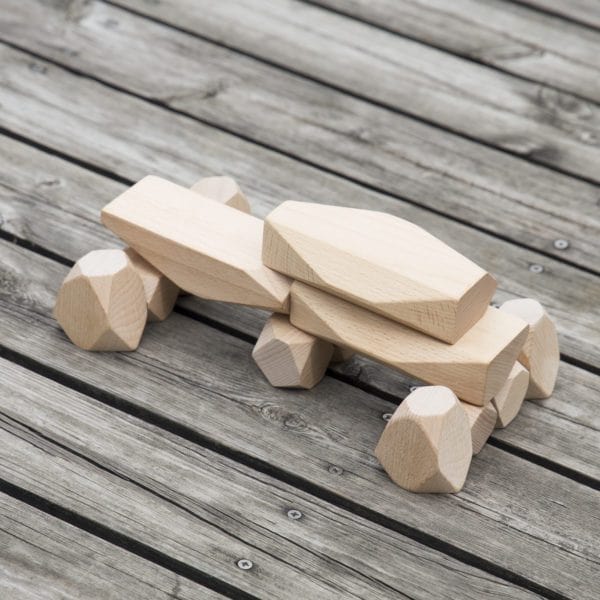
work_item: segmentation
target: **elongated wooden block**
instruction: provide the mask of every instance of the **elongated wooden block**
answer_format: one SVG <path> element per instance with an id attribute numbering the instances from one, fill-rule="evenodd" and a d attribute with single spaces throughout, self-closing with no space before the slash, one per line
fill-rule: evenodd
<path id="1" fill-rule="evenodd" d="M 292 284 L 290 321 L 297 327 L 307 332 L 375 359 L 431 384 L 449 387 L 463 400 L 479 405 L 487 403 L 500 389 L 505 382 L 527 337 L 528 325 L 522 320 L 490 307 L 479 321 L 455 344 L 449 345 L 417 331 L 327 293 L 300 282 Z"/>
<path id="2" fill-rule="evenodd" d="M 191 190 L 213 200 L 220 202 L 243 212 L 250 213 L 250 205 L 246 197 L 234 179 L 226 176 L 214 176 L 201 179 L 191 186 Z"/>
<path id="3" fill-rule="evenodd" d="M 479 453 L 484 446 L 494 429 L 496 425 L 498 414 L 492 401 L 484 406 L 476 406 L 465 402 L 461 402 L 461 406 L 466 412 L 469 422 L 471 433 L 472 447 L 472 451 L 474 455 Z"/>
<path id="4" fill-rule="evenodd" d="M 204 197 L 197 193 L 158 177 L 148 176 L 130 188 L 105 207 L 102 212 L 102 221 L 112 231 L 124 240 L 151 264 L 183 290 L 203 298 L 247 305 L 287 313 L 289 309 L 289 293 L 291 282 L 288 278 L 264 266 L 261 259 L 263 221 L 227 205 Z"/>
<path id="5" fill-rule="evenodd" d="M 289 201 L 282 204 L 268 215 L 265 222 L 262 262 L 275 270 L 338 296 L 447 342 L 454 343 L 484 315 L 496 287 L 494 278 L 471 261 L 416 225 L 386 213 L 341 207 Z"/>

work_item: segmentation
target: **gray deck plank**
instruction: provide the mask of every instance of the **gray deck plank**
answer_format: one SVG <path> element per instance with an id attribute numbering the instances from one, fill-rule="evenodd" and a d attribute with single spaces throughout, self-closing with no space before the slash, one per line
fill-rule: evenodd
<path id="1" fill-rule="evenodd" d="M 600 328 L 593 299 L 600 295 L 600 279 L 571 266 L 495 238 L 426 210 L 372 191 L 210 127 L 87 80 L 8 48 L 0 48 L 0 55 L 5 65 L 6 85 L 0 88 L 0 125 L 36 140 L 40 143 L 131 180 L 136 180 L 151 172 L 188 186 L 201 175 L 226 172 L 237 178 L 250 195 L 257 215 L 264 216 L 284 199 L 306 200 L 381 210 L 403 217 L 422 226 L 494 274 L 499 282 L 498 301 L 521 296 L 536 298 L 544 304 L 558 324 L 563 352 L 585 363 L 600 366 Z M 536 273 L 529 270 L 530 264 L 542 264 L 544 273 Z"/>
<path id="2" fill-rule="evenodd" d="M 50 315 L 57 286 L 68 269 L 31 252 L 1 242 L 3 261 L 0 335 L 6 347 L 67 376 L 83 382 L 134 406 L 185 426 L 221 446 L 263 462 L 287 476 L 291 476 L 389 522 L 414 529 L 529 580 L 570 597 L 593 598 L 600 581 L 598 537 L 600 524 L 593 516 L 600 508 L 597 491 L 489 445 L 475 458 L 465 488 L 458 495 L 414 495 L 391 483 L 371 453 L 384 425 L 381 415 L 394 405 L 327 376 L 316 389 L 304 393 L 271 388 L 252 363 L 249 344 L 177 314 L 148 329 L 136 353 L 90 353 L 77 350 L 62 336 Z M 342 469 L 340 474 L 330 472 L 332 464 Z M 582 520 L 582 508 L 591 519 Z"/>
<path id="3" fill-rule="evenodd" d="M 598 105 L 550 87 L 537 84 L 461 58 L 358 21 L 296 0 L 232 0 L 226 3 L 207 0 L 187 0 L 152 2 L 141 0 L 117 0 L 122 4 L 267 60 L 449 129 L 547 165 L 597 181 L 600 177 L 597 166 L 600 113 Z"/>
<path id="4" fill-rule="evenodd" d="M 0 212 L 5 218 L 4 229 L 67 259 L 75 260 L 89 250 L 121 245 L 98 221 L 99 210 L 106 200 L 115 196 L 125 189 L 124 185 L 95 174 L 18 142 L 0 136 L 0 159 L 6 167 L 0 181 Z M 522 417 L 505 430 L 496 432 L 494 436 L 582 474 L 600 480 L 600 457 L 597 451 L 600 444 L 596 397 L 600 394 L 600 377 L 563 362 L 561 366 L 557 389 L 551 399 L 526 404 Z M 334 371 L 354 383 L 389 397 L 391 401 L 399 402 L 416 382 L 395 371 L 357 356 L 352 362 L 334 367 Z M 197 315 L 252 338 L 257 337 L 266 319 L 266 312 L 239 306 L 203 301 L 188 297 L 180 299 L 180 305 Z"/>
<path id="5" fill-rule="evenodd" d="M 597 210 L 598 187 L 557 173 L 395 113 L 215 45 L 98 2 L 89 3 L 84 19 L 68 19 L 56 3 L 8 1 L 10 9 L 0 14 L 2 37 L 145 97 L 151 98 L 318 166 L 443 213 L 467 223 L 596 271 L 600 249 L 600 215 Z M 568 249 L 556 249 L 553 242 L 565 238 L 571 243 Z"/>
<path id="6" fill-rule="evenodd" d="M 595 0 L 518 0 L 523 4 L 542 9 L 558 16 L 563 16 L 591 27 L 600 28 L 600 4 Z"/>
<path id="7" fill-rule="evenodd" d="M 0 597 L 9 600 L 121 600 L 125 598 L 132 600 L 217 600 L 226 597 L 167 570 L 5 494 L 0 494 Z"/>
<path id="8" fill-rule="evenodd" d="M 600 68 L 597 57 L 600 46 L 600 33 L 522 5 L 499 0 L 454 0 L 450 2 L 442 0 L 315 0 L 315 4 L 330 8 L 408 37 L 532 80 L 562 89 L 598 102 L 600 98 Z"/>
<path id="9" fill-rule="evenodd" d="M 466 565 L 292 487 L 122 413 L 13 364 L 1 361 L 5 398 L 0 425 L 3 450 L 2 475 L 6 480 L 137 540 L 260 598 L 472 598 L 538 598 L 536 595 Z M 242 571 L 235 566 L 241 556 L 255 563 L 251 571 Z M 302 518 L 294 521 L 286 515 L 292 507 L 302 512 Z"/>

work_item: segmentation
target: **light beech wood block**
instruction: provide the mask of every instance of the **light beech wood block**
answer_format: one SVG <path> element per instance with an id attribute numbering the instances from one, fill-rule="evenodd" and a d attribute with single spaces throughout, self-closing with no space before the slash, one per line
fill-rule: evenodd
<path id="1" fill-rule="evenodd" d="M 289 312 L 289 293 L 291 282 L 288 278 L 264 266 L 261 259 L 263 221 L 243 212 L 160 178 L 149 175 L 130 188 L 105 207 L 102 212 L 103 223 L 157 269 L 183 290 L 203 298 L 247 305 L 279 312 Z"/>
<path id="2" fill-rule="evenodd" d="M 132 248 L 127 248 L 125 251 L 132 265 L 139 275 L 142 281 L 147 304 L 148 317 L 148 321 L 163 321 L 172 311 L 179 294 L 179 288 L 165 276 L 143 258 Z"/>
<path id="3" fill-rule="evenodd" d="M 251 211 L 249 202 L 236 182 L 233 178 L 226 176 L 214 176 L 201 179 L 194 184 L 190 189 L 206 197 L 224 204 L 241 211 L 249 214 Z"/>
<path id="4" fill-rule="evenodd" d="M 391 417 L 375 449 L 375 454 L 392 480 L 403 488 L 414 492 L 447 493 L 459 492 L 464 484 L 473 455 L 470 424 L 467 415 L 454 393 L 448 388 L 440 386 L 419 387 L 405 399 Z"/>
<path id="5" fill-rule="evenodd" d="M 127 351 L 137 349 L 147 320 L 147 307 L 143 284 L 140 277 L 123 250 L 94 250 L 78 260 L 66 277 L 59 291 L 54 311 L 55 317 L 67 335 L 74 344 L 86 350 L 101 351 Z"/>
<path id="6" fill-rule="evenodd" d="M 289 201 L 282 204 L 268 215 L 265 221 L 263 249 L 263 262 L 273 269 L 447 342 L 454 343 L 484 315 L 496 287 L 494 278 L 471 261 L 416 225 L 392 215 L 374 211 Z"/>
<path id="7" fill-rule="evenodd" d="M 528 323 L 530 328 L 528 337 L 518 359 L 529 372 L 530 376 L 526 399 L 542 399 L 551 396 L 556 382 L 560 360 L 559 344 L 555 325 L 543 307 L 538 301 L 531 299 L 516 299 L 502 303 L 501 310 L 524 320 Z"/>
<path id="8" fill-rule="evenodd" d="M 525 398 L 529 383 L 530 377 L 529 372 L 517 361 L 513 367 L 506 382 L 501 389 L 495 396 L 492 401 L 497 413 L 496 428 L 505 428 L 517 415 Z"/>
<path id="9" fill-rule="evenodd" d="M 288 317 L 284 315 L 275 314 L 270 317 L 264 327 L 258 339 L 252 354 L 256 363 L 270 383 L 276 387 L 290 387 L 310 389 L 316 385 L 323 378 L 333 353 L 333 347 L 330 343 L 319 339 L 298 329 L 291 324 Z"/>
<path id="10" fill-rule="evenodd" d="M 334 363 L 338 363 L 345 362 L 349 360 L 353 357 L 355 353 L 350 349 L 345 348 L 338 346 L 334 346 L 333 351 L 332 357 L 330 362 L 336 364 Z"/>
<path id="11" fill-rule="evenodd" d="M 497 412 L 493 404 L 489 403 L 483 406 L 476 406 L 465 402 L 461 402 L 462 407 L 466 412 L 469 422 L 471 432 L 472 448 L 473 454 L 479 453 L 487 441 L 496 426 L 497 416 Z"/>
<path id="12" fill-rule="evenodd" d="M 338 345 L 351 349 L 402 371 L 413 377 L 434 385 L 444 385 L 452 389 L 463 400 L 479 405 L 487 403 L 500 389 L 506 380 L 527 336 L 528 326 L 524 321 L 490 307 L 479 321 L 456 344 L 450 345 L 322 291 L 300 282 L 294 282 L 291 294 L 291 322 L 300 329 Z"/>

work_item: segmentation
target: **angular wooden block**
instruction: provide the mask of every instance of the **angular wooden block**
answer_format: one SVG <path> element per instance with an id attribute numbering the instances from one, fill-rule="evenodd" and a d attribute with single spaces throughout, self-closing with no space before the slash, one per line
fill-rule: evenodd
<path id="1" fill-rule="evenodd" d="M 524 321 L 490 307 L 482 318 L 456 344 L 450 345 L 372 312 L 300 282 L 293 282 L 291 296 L 291 322 L 300 329 L 338 345 L 344 346 L 402 371 L 427 383 L 448 386 L 463 400 L 479 405 L 487 403 L 500 389 L 506 380 L 527 336 L 528 326 Z"/>
<path id="2" fill-rule="evenodd" d="M 403 488 L 414 492 L 447 493 L 460 491 L 465 482 L 473 453 L 469 421 L 466 414 L 452 390 L 441 386 L 419 387 L 405 399 L 391 417 L 375 449 L 375 454 L 392 480 Z"/>
<path id="3" fill-rule="evenodd" d="M 501 310 L 524 320 L 528 323 L 530 328 L 528 337 L 519 356 L 519 361 L 529 370 L 530 378 L 526 398 L 531 399 L 541 399 L 549 397 L 553 391 L 557 377 L 560 360 L 560 356 L 557 333 L 555 326 L 543 307 L 538 301 L 531 299 L 516 299 L 502 303 Z"/>
<path id="4" fill-rule="evenodd" d="M 291 280 L 263 265 L 261 257 L 263 222 L 259 219 L 158 177 L 148 176 L 130 188 L 105 207 L 102 212 L 102 221 L 112 231 L 124 240 L 157 269 L 186 292 L 208 299 L 224 301 L 258 307 L 278 312 L 288 312 Z"/>
<path id="5" fill-rule="evenodd" d="M 525 398 L 530 379 L 529 372 L 517 361 L 513 367 L 506 382 L 501 389 L 492 400 L 492 402 L 497 412 L 496 428 L 505 428 L 517 415 Z"/>
<path id="6" fill-rule="evenodd" d="M 350 349 L 345 348 L 338 346 L 333 346 L 333 352 L 330 363 L 339 363 L 344 362 L 349 360 L 353 357 L 355 353 Z"/>
<path id="7" fill-rule="evenodd" d="M 251 211 L 249 203 L 246 197 L 234 179 L 226 176 L 214 176 L 201 179 L 194 184 L 190 189 L 202 195 L 207 198 L 220 202 L 238 210 L 249 214 Z"/>
<path id="8" fill-rule="evenodd" d="M 276 387 L 292 387 L 309 389 L 315 386 L 323 377 L 325 373 L 333 352 L 333 346 L 329 343 L 319 339 L 298 329 L 291 324 L 287 316 L 275 314 L 268 319 L 258 339 L 252 354 L 255 361 L 270 383 Z"/>
<path id="9" fill-rule="evenodd" d="M 55 317 L 67 335 L 74 344 L 86 350 L 101 351 L 125 351 L 137 349 L 147 320 L 147 306 L 142 281 L 123 250 L 94 250 L 77 261 L 63 282 L 58 294 L 54 312 Z"/>
<path id="10" fill-rule="evenodd" d="M 162 321 L 171 313 L 175 303 L 179 294 L 179 288 L 165 276 L 143 258 L 132 248 L 126 248 L 125 251 L 132 265 L 141 278 L 143 285 L 147 304 L 148 316 L 148 321 Z"/>
<path id="11" fill-rule="evenodd" d="M 485 444 L 496 426 L 497 416 L 497 412 L 493 404 L 489 403 L 483 406 L 476 406 L 465 402 L 461 402 L 462 407 L 466 412 L 468 418 L 471 431 L 472 446 L 473 454 L 478 454 Z"/>
<path id="12" fill-rule="evenodd" d="M 283 203 L 268 215 L 265 222 L 262 262 L 275 270 L 338 296 L 447 342 L 454 343 L 484 315 L 496 287 L 494 278 L 471 261 L 416 225 L 388 214 L 367 210 L 289 201 Z"/>

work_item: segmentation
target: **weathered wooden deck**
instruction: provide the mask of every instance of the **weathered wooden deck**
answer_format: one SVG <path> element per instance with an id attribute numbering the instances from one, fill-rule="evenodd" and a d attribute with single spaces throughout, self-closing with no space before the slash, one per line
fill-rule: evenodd
<path id="1" fill-rule="evenodd" d="M 1 0 L 0 19 L 0 599 L 28 599 L 365 598 L 565 598 L 597 600 L 600 593 L 600 4 L 592 0 L 426 0 L 112 0 Z M 510 428 L 497 432 L 473 463 L 465 489 L 456 496 L 413 495 L 392 484 L 371 454 L 389 413 L 415 382 L 360 358 L 335 369 L 311 393 L 271 389 L 251 361 L 250 350 L 265 317 L 257 311 L 184 297 L 169 320 L 149 326 L 137 353 L 93 354 L 75 349 L 50 317 L 56 291 L 72 262 L 88 251 L 117 243 L 99 223 L 99 208 L 137 179 L 151 172 L 188 186 L 202 175 L 224 172 L 239 180 L 260 217 L 285 198 L 381 209 L 417 222 L 498 276 L 498 301 L 521 296 L 538 297 L 558 323 L 563 356 L 557 389 L 550 400 L 528 403 Z"/>

